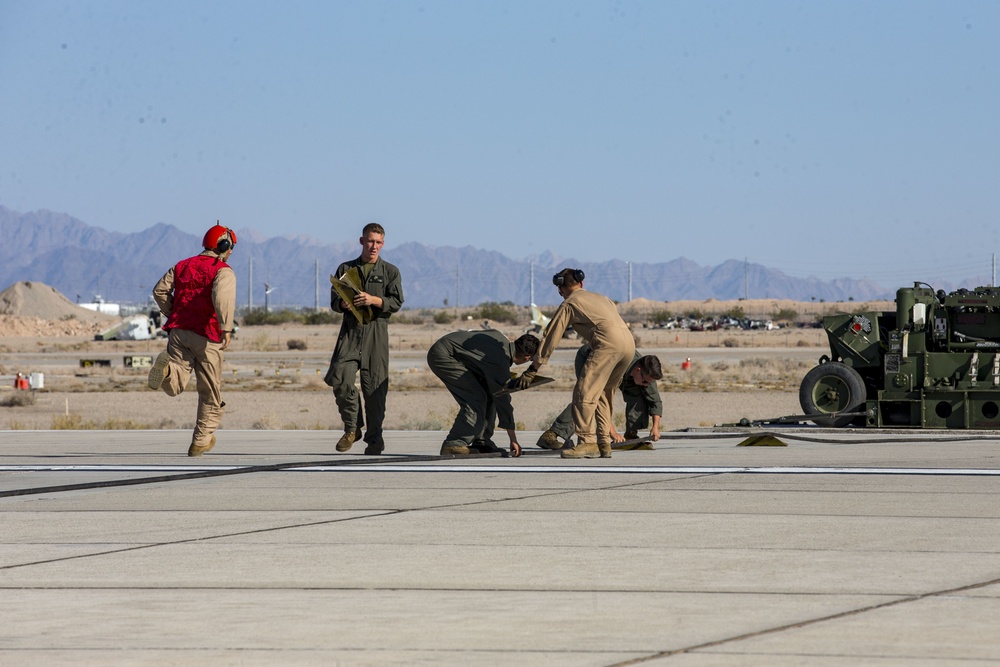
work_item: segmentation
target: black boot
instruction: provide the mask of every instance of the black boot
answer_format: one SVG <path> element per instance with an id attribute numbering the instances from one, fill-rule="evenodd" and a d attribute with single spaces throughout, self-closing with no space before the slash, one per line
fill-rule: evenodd
<path id="1" fill-rule="evenodd" d="M 504 450 L 500 448 L 490 440 L 477 440 L 469 447 L 470 451 L 482 454 L 497 453 L 503 454 Z"/>

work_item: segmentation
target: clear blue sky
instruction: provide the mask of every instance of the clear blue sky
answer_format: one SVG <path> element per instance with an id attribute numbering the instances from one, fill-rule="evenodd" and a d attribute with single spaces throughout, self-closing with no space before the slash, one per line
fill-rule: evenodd
<path id="1" fill-rule="evenodd" d="M 109 230 L 136 231 L 162 221 L 198 235 L 217 218 L 237 229 L 253 228 L 265 237 L 306 235 L 327 242 L 354 242 L 363 223 L 376 220 L 388 228 L 386 256 L 402 241 L 480 247 L 520 259 L 547 251 L 584 260 L 664 261 L 683 256 L 703 265 L 744 258 L 798 275 L 870 277 L 890 288 L 913 281 L 990 274 L 1000 203 L 1000 4 L 989 1 L 581 1 L 144 1 L 0 0 L 0 204 L 18 211 L 55 210 Z"/>

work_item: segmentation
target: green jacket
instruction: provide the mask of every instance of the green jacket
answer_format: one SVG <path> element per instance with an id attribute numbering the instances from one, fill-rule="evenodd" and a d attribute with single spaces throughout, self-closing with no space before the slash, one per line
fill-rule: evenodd
<path id="1" fill-rule="evenodd" d="M 358 361 L 362 375 L 363 390 L 367 393 L 388 379 L 388 360 L 389 346 L 387 322 L 391 314 L 398 311 L 404 301 L 400 273 L 397 267 L 378 257 L 362 287 L 363 291 L 383 299 L 383 308 L 372 307 L 374 318 L 367 324 L 361 325 L 349 311 L 341 311 L 339 295 L 331 287 L 331 309 L 343 313 L 343 321 L 331 361 L 331 368 L 324 379 L 332 387 L 332 365 L 344 361 Z M 340 278 L 348 270 L 362 265 L 361 257 L 339 264 L 335 275 Z"/>

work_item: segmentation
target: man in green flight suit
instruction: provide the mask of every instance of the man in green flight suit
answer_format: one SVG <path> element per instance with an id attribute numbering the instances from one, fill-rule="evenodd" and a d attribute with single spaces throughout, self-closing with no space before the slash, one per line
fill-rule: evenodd
<path id="1" fill-rule="evenodd" d="M 378 256 L 384 244 L 385 230 L 378 223 L 369 223 L 364 228 L 359 240 L 362 247 L 361 255 L 356 259 L 339 264 L 335 277 L 342 279 L 351 278 L 361 286 L 350 303 L 344 301 L 335 289 L 331 289 L 331 307 L 343 314 L 343 321 L 329 368 L 324 379 L 332 388 L 345 431 L 336 446 L 337 451 L 346 452 L 362 435 L 362 428 L 367 424 L 364 440 L 367 444 L 364 454 L 381 454 L 384 449 L 383 428 L 388 388 L 388 318 L 399 310 L 404 300 L 399 269 Z M 355 378 L 360 370 L 361 397 L 355 385 Z M 362 397 L 364 401 L 364 412 L 362 416 Z"/>
<path id="2" fill-rule="evenodd" d="M 610 425 L 612 442 L 621 442 L 638 438 L 638 430 L 650 427 L 649 439 L 656 442 L 659 438 L 660 422 L 662 415 L 662 401 L 655 382 L 663 378 L 661 363 L 655 355 L 641 355 L 637 351 L 619 386 L 625 403 L 625 434 L 618 434 L 613 424 Z M 546 449 L 562 449 L 565 444 L 559 440 L 568 441 L 574 433 L 572 405 L 568 405 L 538 440 L 537 446 Z M 577 352 L 575 359 L 575 370 L 578 377 L 591 352 L 590 344 L 584 343 Z"/>
<path id="3" fill-rule="evenodd" d="M 440 451 L 441 455 L 466 456 L 472 453 L 489 453 L 502 451 L 493 442 L 494 425 L 499 414 L 499 425 L 507 431 L 512 456 L 520 456 L 521 448 L 517 440 L 510 394 L 495 395 L 511 380 L 510 367 L 528 362 L 538 349 L 539 339 L 529 334 L 522 335 L 512 343 L 501 332 L 494 330 L 452 332 L 442 337 L 431 346 L 426 359 L 430 369 L 445 385 L 459 405 L 459 411 Z"/>

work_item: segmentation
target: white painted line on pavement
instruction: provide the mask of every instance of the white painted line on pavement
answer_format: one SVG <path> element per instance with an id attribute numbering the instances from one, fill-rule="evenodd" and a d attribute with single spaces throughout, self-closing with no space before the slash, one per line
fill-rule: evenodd
<path id="1" fill-rule="evenodd" d="M 906 468 L 795 467 L 689 467 L 667 466 L 582 466 L 578 465 L 524 466 L 514 464 L 484 466 L 478 465 L 458 466 L 436 465 L 359 465 L 339 467 L 335 466 L 306 466 L 287 471 L 302 472 L 393 472 L 504 473 L 588 473 L 621 474 L 822 474 L 877 475 L 942 475 L 965 476 L 1000 476 L 999 469 Z"/>
<path id="2" fill-rule="evenodd" d="M 324 472 L 463 473 L 498 474 L 548 473 L 571 474 L 587 473 L 596 474 L 757 474 L 898 475 L 993 476 L 1000 476 L 1000 469 L 938 468 L 806 467 L 728 467 L 579 465 L 523 466 L 515 464 L 504 465 L 430 465 L 366 464 L 335 466 L 268 467 L 268 472 Z M 126 465 L 114 464 L 54 465 L 0 465 L 0 472 L 101 472 L 108 473 L 131 472 L 202 472 L 252 470 L 255 466 L 192 465 Z"/>

